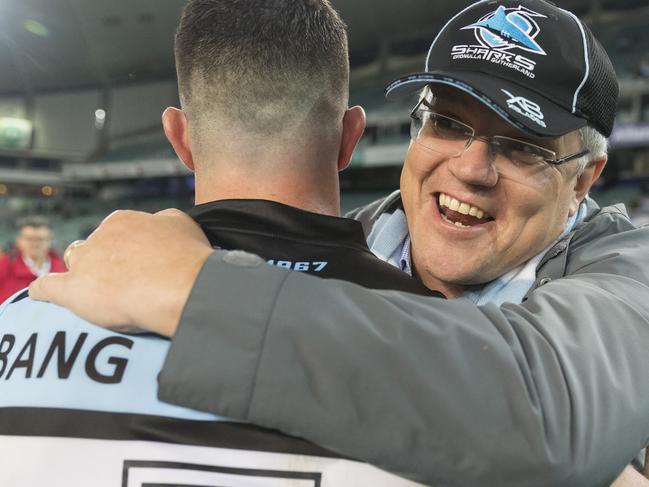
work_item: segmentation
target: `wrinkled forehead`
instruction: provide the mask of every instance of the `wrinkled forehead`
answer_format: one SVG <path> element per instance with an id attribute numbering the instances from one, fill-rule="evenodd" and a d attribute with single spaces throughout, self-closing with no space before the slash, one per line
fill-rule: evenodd
<path id="1" fill-rule="evenodd" d="M 528 141 L 544 147 L 550 147 L 554 149 L 571 148 L 580 148 L 582 141 L 580 131 L 576 130 L 559 137 L 553 137 L 543 138 L 529 134 L 512 125 L 497 113 L 474 97 L 454 87 L 442 85 L 428 85 L 422 90 L 421 97 L 425 98 L 428 104 L 437 110 L 453 117 L 473 127 L 477 134 L 487 136 L 500 135 Z"/>

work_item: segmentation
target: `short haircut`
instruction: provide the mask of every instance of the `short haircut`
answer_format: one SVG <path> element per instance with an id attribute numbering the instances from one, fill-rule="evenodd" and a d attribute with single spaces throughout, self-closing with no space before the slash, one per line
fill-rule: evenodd
<path id="1" fill-rule="evenodd" d="M 202 130 L 203 124 L 219 123 L 248 131 L 254 135 L 270 136 L 315 122 L 322 124 L 329 123 L 346 109 L 348 98 L 349 67 L 346 26 L 327 0 L 189 0 L 184 9 L 175 39 L 175 54 L 181 104 L 187 115 L 193 131 Z"/>
<path id="2" fill-rule="evenodd" d="M 590 162 L 607 157 L 608 151 L 608 139 L 595 128 L 590 126 L 586 126 L 580 129 L 580 133 L 582 140 L 584 149 L 586 149 L 590 152 L 579 160 L 578 174 L 582 173 Z"/>
<path id="3" fill-rule="evenodd" d="M 17 226 L 19 231 L 26 227 L 42 228 L 43 227 L 47 228 L 51 230 L 51 226 L 49 222 L 46 218 L 38 216 L 27 217 L 22 219 L 18 221 Z"/>

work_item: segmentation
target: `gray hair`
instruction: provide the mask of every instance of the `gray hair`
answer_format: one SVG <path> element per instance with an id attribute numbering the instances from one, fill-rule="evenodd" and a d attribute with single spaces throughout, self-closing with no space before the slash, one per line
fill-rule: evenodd
<path id="1" fill-rule="evenodd" d="M 585 126 L 579 130 L 582 140 L 584 148 L 590 152 L 579 160 L 578 172 L 579 176 L 585 169 L 588 164 L 593 161 L 607 157 L 608 147 L 608 142 L 605 136 L 600 133 L 594 128 L 589 126 Z"/>

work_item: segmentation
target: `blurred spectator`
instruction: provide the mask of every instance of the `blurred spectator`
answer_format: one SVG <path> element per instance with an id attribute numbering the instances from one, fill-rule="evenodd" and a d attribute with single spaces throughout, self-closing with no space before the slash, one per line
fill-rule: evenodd
<path id="1" fill-rule="evenodd" d="M 62 272 L 66 270 L 62 259 L 51 249 L 52 239 L 51 229 L 48 221 L 41 218 L 34 217 L 22 221 L 19 226 L 15 247 L 4 254 L 0 257 L 0 303 L 16 292 L 26 287 L 38 276 L 51 272 Z"/>

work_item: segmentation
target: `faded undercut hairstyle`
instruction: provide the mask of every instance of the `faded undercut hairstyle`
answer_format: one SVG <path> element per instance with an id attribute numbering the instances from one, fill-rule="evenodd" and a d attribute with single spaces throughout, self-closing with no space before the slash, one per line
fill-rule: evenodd
<path id="1" fill-rule="evenodd" d="M 175 39 L 175 54 L 181 104 L 188 117 L 191 131 L 199 133 L 209 127 L 229 127 L 258 136 L 271 137 L 311 125 L 325 126 L 341 118 L 348 101 L 349 65 L 346 26 L 327 0 L 189 0 L 184 9 Z"/>

